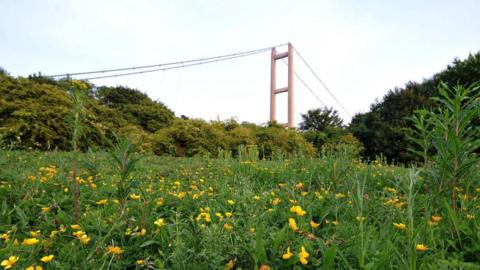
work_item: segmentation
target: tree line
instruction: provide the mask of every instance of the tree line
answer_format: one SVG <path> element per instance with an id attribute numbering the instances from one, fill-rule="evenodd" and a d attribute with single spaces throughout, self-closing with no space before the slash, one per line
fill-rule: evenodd
<path id="1" fill-rule="evenodd" d="M 421 82 L 408 82 L 404 87 L 391 90 L 379 101 L 373 103 L 368 112 L 355 114 L 350 124 L 345 125 L 334 108 L 319 108 L 310 110 L 304 115 L 298 129 L 286 129 L 276 123 L 266 123 L 261 125 L 229 119 L 224 121 L 208 121 L 178 116 L 161 101 L 153 100 L 141 91 L 123 86 L 110 87 L 98 86 L 85 81 L 86 97 L 84 108 L 84 130 L 78 146 L 81 150 L 92 149 L 103 149 L 111 147 L 118 136 L 126 136 L 138 144 L 142 150 L 160 155 L 183 156 L 207 155 L 214 156 L 228 154 L 236 157 L 243 151 L 254 149 L 260 158 L 272 158 L 279 156 L 304 154 L 310 156 L 321 155 L 327 152 L 341 152 L 356 156 L 362 155 L 364 159 L 373 160 L 381 156 L 390 161 L 405 163 L 420 160 L 413 150 L 417 147 L 409 139 L 415 125 L 411 118 L 418 109 L 430 111 L 438 109 L 438 104 L 431 98 L 438 95 L 438 87 L 442 82 L 450 86 L 470 86 L 480 80 L 480 52 L 470 55 L 464 60 L 456 59 L 444 70 Z M 10 76 L 5 70 L 0 69 L 0 146 L 9 149 L 59 150 L 66 151 L 72 150 L 68 139 L 73 132 L 67 121 L 72 102 L 69 92 L 79 81 L 66 79 L 56 80 L 37 74 L 32 75 L 27 78 Z M 478 116 L 473 123 L 480 123 Z"/>

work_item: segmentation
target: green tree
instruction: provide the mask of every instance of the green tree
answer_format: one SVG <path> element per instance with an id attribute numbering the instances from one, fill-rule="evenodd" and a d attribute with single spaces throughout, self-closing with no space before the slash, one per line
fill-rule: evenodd
<path id="1" fill-rule="evenodd" d="M 119 110 L 128 121 L 140 126 L 147 132 L 153 133 L 161 128 L 170 125 L 175 116 L 173 112 L 162 103 L 158 101 L 154 101 L 145 94 L 137 90 L 122 86 L 114 87 L 109 87 L 103 86 L 96 89 L 94 95 L 100 102 L 102 104 Z"/>
<path id="2" fill-rule="evenodd" d="M 458 85 L 468 87 L 477 81 L 480 81 L 480 52 L 475 54 L 471 54 L 464 60 L 455 59 L 451 65 L 448 65 L 446 69 L 421 82 L 409 82 L 402 88 L 396 88 L 390 91 L 383 97 L 381 101 L 372 104 L 368 112 L 355 115 L 347 129 L 362 142 L 365 147 L 364 156 L 369 159 L 374 159 L 377 155 L 382 155 L 392 162 L 394 160 L 399 162 L 406 163 L 413 161 L 418 161 L 419 157 L 407 149 L 416 147 L 408 140 L 409 130 L 413 127 L 414 123 L 409 120 L 415 111 L 422 109 L 429 111 L 435 110 L 439 105 L 430 98 L 438 95 L 438 86 L 442 82 L 450 86 Z M 480 125 L 480 119 L 477 115 L 473 122 Z"/>
<path id="3" fill-rule="evenodd" d="M 343 124 L 343 121 L 339 115 L 337 111 L 332 108 L 325 107 L 321 108 L 310 110 L 305 114 L 301 114 L 302 120 L 300 124 L 300 130 L 308 130 L 323 131 L 326 129 L 331 127 L 336 128 L 342 128 Z"/>

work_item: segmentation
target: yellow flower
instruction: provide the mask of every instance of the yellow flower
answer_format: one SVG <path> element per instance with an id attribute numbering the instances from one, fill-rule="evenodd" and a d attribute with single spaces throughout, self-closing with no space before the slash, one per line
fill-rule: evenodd
<path id="1" fill-rule="evenodd" d="M 393 223 L 393 226 L 398 229 L 400 230 L 404 230 L 406 229 L 406 225 L 402 223 Z"/>
<path id="2" fill-rule="evenodd" d="M 426 245 L 422 244 L 417 244 L 416 246 L 416 250 L 420 252 L 423 252 L 429 249 Z"/>
<path id="3" fill-rule="evenodd" d="M 475 219 L 475 216 L 470 214 L 467 214 L 466 217 L 468 220 L 472 220 Z"/>
<path id="4" fill-rule="evenodd" d="M 140 195 L 132 194 L 131 193 L 130 198 L 133 200 L 139 200 L 140 199 Z"/>
<path id="5" fill-rule="evenodd" d="M 298 254 L 301 264 L 305 265 L 309 263 L 308 262 L 307 258 L 309 257 L 309 253 L 305 250 L 304 246 L 301 247 L 301 252 Z"/>
<path id="6" fill-rule="evenodd" d="M 387 191 L 391 193 L 395 193 L 397 191 L 395 190 L 397 189 L 393 188 L 388 187 L 387 190 Z"/>
<path id="7" fill-rule="evenodd" d="M 302 206 L 292 206 L 290 209 L 290 211 L 297 214 L 298 216 L 302 216 L 306 214 L 306 210 L 305 212 L 301 207 Z"/>
<path id="8" fill-rule="evenodd" d="M 161 227 L 166 225 L 166 224 L 163 218 L 160 218 L 158 219 L 153 223 L 158 227 Z"/>
<path id="9" fill-rule="evenodd" d="M 98 201 L 95 203 L 98 205 L 103 205 L 107 204 L 108 200 L 106 199 L 102 199 Z"/>
<path id="10" fill-rule="evenodd" d="M 138 265 L 145 265 L 145 261 L 143 260 L 137 260 L 136 263 Z"/>
<path id="11" fill-rule="evenodd" d="M 76 230 L 80 230 L 81 228 L 78 224 L 74 224 L 70 226 L 72 228 L 70 229 Z"/>
<path id="12" fill-rule="evenodd" d="M 27 270 L 43 270 L 42 266 L 30 266 L 25 269 Z"/>
<path id="13" fill-rule="evenodd" d="M 40 242 L 39 241 L 39 240 L 35 238 L 31 238 L 23 240 L 22 244 L 24 245 L 31 246 L 35 245 Z"/>
<path id="14" fill-rule="evenodd" d="M 50 207 L 43 207 L 41 208 L 42 212 L 44 212 L 45 213 L 50 211 Z"/>
<path id="15" fill-rule="evenodd" d="M 295 219 L 291 218 L 288 219 L 290 220 L 288 220 L 290 228 L 294 231 L 297 231 L 298 229 Z"/>
<path id="16" fill-rule="evenodd" d="M 232 213 L 230 212 L 225 212 L 225 216 L 228 218 L 232 217 Z"/>
<path id="17" fill-rule="evenodd" d="M 341 199 L 345 197 L 346 196 L 342 193 L 338 193 L 336 194 L 335 195 L 336 199 Z"/>
<path id="18" fill-rule="evenodd" d="M 297 189 L 303 189 L 304 188 L 304 184 L 301 182 L 300 182 L 296 184 L 295 187 Z"/>
<path id="19" fill-rule="evenodd" d="M 229 270 L 233 269 L 235 265 L 236 259 L 232 259 L 234 260 L 230 260 L 227 264 L 224 265 L 224 270 Z"/>
<path id="20" fill-rule="evenodd" d="M 316 221 L 311 220 L 310 222 L 310 226 L 314 229 L 318 228 L 320 224 L 315 222 Z"/>
<path id="21" fill-rule="evenodd" d="M 285 261 L 286 260 L 290 259 L 293 255 L 294 254 L 290 251 L 290 247 L 288 247 L 286 253 L 283 254 L 282 257 Z"/>
<path id="22" fill-rule="evenodd" d="M 110 254 L 115 255 L 119 255 L 123 253 L 123 252 L 122 248 L 115 246 L 109 245 L 107 248 L 107 253 Z"/>
<path id="23" fill-rule="evenodd" d="M 87 245 L 91 239 L 87 235 L 83 235 L 83 236 L 79 238 L 80 242 L 84 245 Z"/>
<path id="24" fill-rule="evenodd" d="M 225 223 L 223 227 L 225 230 L 232 230 L 233 228 L 233 226 L 228 224 L 229 223 Z"/>
<path id="25" fill-rule="evenodd" d="M 53 230 L 53 232 L 52 230 L 49 236 L 49 237 L 53 239 L 54 238 L 55 238 L 59 231 L 55 230 Z"/>
<path id="26" fill-rule="evenodd" d="M 40 259 L 40 261 L 45 262 L 43 263 L 48 263 L 52 261 L 53 260 L 55 256 L 53 255 L 47 255 L 49 256 L 45 256 Z"/>
<path id="27" fill-rule="evenodd" d="M 431 221 L 433 222 L 437 222 L 437 223 L 441 221 L 443 219 L 441 218 L 443 217 L 434 215 L 432 216 L 431 217 Z"/>
<path id="28" fill-rule="evenodd" d="M 41 232 L 42 231 L 38 230 L 36 231 L 32 231 L 31 230 L 30 235 L 35 238 L 40 236 Z"/>
<path id="29" fill-rule="evenodd" d="M 272 200 L 272 204 L 275 205 L 277 205 L 282 201 L 278 198 L 276 198 Z"/>
<path id="30" fill-rule="evenodd" d="M 363 222 L 365 219 L 365 217 L 361 216 L 357 216 L 356 219 L 358 222 Z"/>
<path id="31" fill-rule="evenodd" d="M 7 234 L 5 233 L 0 235 L 0 240 L 1 238 L 4 242 L 8 242 L 10 240 L 10 236 Z"/>
<path id="32" fill-rule="evenodd" d="M 231 205 L 234 205 L 235 203 L 235 201 L 233 200 L 227 200 L 227 203 Z"/>
<path id="33" fill-rule="evenodd" d="M 65 192 L 63 193 L 67 193 L 69 190 L 66 186 L 63 191 Z"/>
<path id="34" fill-rule="evenodd" d="M 15 256 L 10 256 L 8 259 L 4 260 L 1 262 L 1 266 L 5 267 L 4 268 L 4 269 L 8 269 L 12 268 L 19 259 L 19 257 Z"/>
<path id="35" fill-rule="evenodd" d="M 257 195 L 255 195 L 254 197 L 255 201 L 256 199 L 257 201 L 261 199 L 261 197 Z"/>

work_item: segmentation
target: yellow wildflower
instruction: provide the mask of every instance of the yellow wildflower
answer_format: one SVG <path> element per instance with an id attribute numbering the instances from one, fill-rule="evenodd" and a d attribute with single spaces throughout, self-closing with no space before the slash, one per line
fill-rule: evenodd
<path id="1" fill-rule="evenodd" d="M 365 217 L 361 216 L 357 216 L 356 219 L 358 222 L 363 222 L 365 219 Z"/>
<path id="2" fill-rule="evenodd" d="M 290 209 L 290 211 L 297 214 L 298 216 L 302 216 L 306 214 L 306 210 L 305 212 L 301 207 L 302 206 L 292 206 Z"/>
<path id="3" fill-rule="evenodd" d="M 76 230 L 80 230 L 81 228 L 81 226 L 77 224 L 74 224 L 70 226 L 72 228 L 70 229 Z"/>
<path id="4" fill-rule="evenodd" d="M 290 247 L 288 247 L 286 253 L 283 254 L 282 257 L 285 261 L 286 260 L 290 259 L 293 255 L 294 254 L 290 251 Z"/>
<path id="5" fill-rule="evenodd" d="M 429 249 L 426 245 L 422 244 L 417 244 L 416 246 L 416 250 L 420 252 L 423 252 Z"/>
<path id="6" fill-rule="evenodd" d="M 308 264 L 308 262 L 307 258 L 309 257 L 309 253 L 305 250 L 304 246 L 301 247 L 301 252 L 298 254 L 300 262 L 304 265 Z"/>
<path id="7" fill-rule="evenodd" d="M 35 238 L 40 236 L 41 235 L 41 231 L 39 230 L 35 231 L 31 231 L 30 234 L 30 235 Z"/>
<path id="8" fill-rule="evenodd" d="M 145 265 L 145 260 L 137 260 L 136 263 L 138 265 Z"/>
<path id="9" fill-rule="evenodd" d="M 19 257 L 15 256 L 10 256 L 8 259 L 4 260 L 1 262 L 1 266 L 5 267 L 4 268 L 4 269 L 8 269 L 12 268 L 19 259 Z"/>
<path id="10" fill-rule="evenodd" d="M 59 231 L 55 230 L 53 230 L 53 232 L 52 230 L 49 236 L 49 237 L 53 239 L 54 238 L 55 238 Z"/>
<path id="11" fill-rule="evenodd" d="M 275 198 L 272 200 L 272 204 L 274 205 L 278 205 L 281 201 L 279 198 Z"/>
<path id="12" fill-rule="evenodd" d="M 50 207 L 43 207 L 41 208 L 42 212 L 46 213 L 50 211 Z"/>
<path id="13" fill-rule="evenodd" d="M 160 218 L 158 219 L 153 223 L 158 227 L 161 227 L 166 225 L 166 224 L 163 218 Z"/>
<path id="14" fill-rule="evenodd" d="M 55 256 L 53 255 L 47 255 L 49 256 L 45 256 L 40 259 L 40 261 L 45 262 L 43 263 L 48 263 L 52 261 L 53 260 Z"/>
<path id="15" fill-rule="evenodd" d="M 123 253 L 123 252 L 122 248 L 117 246 L 109 245 L 107 248 L 107 253 L 110 254 L 115 255 L 119 255 Z"/>
<path id="16" fill-rule="evenodd" d="M 318 228 L 320 224 L 315 222 L 316 221 L 311 220 L 310 222 L 310 226 L 314 229 Z"/>
<path id="17" fill-rule="evenodd" d="M 98 201 L 95 203 L 98 205 L 103 205 L 107 204 L 108 200 L 106 199 L 102 199 Z"/>
<path id="18" fill-rule="evenodd" d="M 223 227 L 225 230 L 232 230 L 233 228 L 233 226 L 228 224 L 229 223 L 225 223 Z"/>
<path id="19" fill-rule="evenodd" d="M 233 214 L 230 212 L 225 212 L 225 216 L 228 218 L 232 217 Z"/>
<path id="20" fill-rule="evenodd" d="M 298 229 L 295 219 L 291 218 L 288 219 L 290 220 L 288 220 L 290 228 L 294 231 L 297 231 Z"/>
<path id="21" fill-rule="evenodd" d="M 441 221 L 443 219 L 441 218 L 443 217 L 434 215 L 432 216 L 431 217 L 431 221 L 433 222 L 437 222 L 437 223 Z"/>
<path id="22" fill-rule="evenodd" d="M 388 186 L 387 191 L 391 193 L 395 193 L 396 191 L 396 189 L 394 188 L 389 187 Z"/>
<path id="23" fill-rule="evenodd" d="M 4 242 L 8 242 L 10 238 L 10 236 L 8 234 L 4 233 L 0 235 L 0 240 L 1 238 Z"/>
<path id="24" fill-rule="evenodd" d="M 233 269 L 235 265 L 236 259 L 232 259 L 234 260 L 230 260 L 227 264 L 224 265 L 224 270 L 231 270 Z"/>
<path id="25" fill-rule="evenodd" d="M 406 225 L 402 223 L 393 223 L 393 226 L 398 229 L 400 230 L 404 230 L 406 229 Z"/>
<path id="26" fill-rule="evenodd" d="M 82 235 L 79 239 L 80 241 L 83 245 L 87 245 L 91 239 L 86 235 Z"/>
<path id="27" fill-rule="evenodd" d="M 31 238 L 23 240 L 22 244 L 28 246 L 32 246 L 37 244 L 38 242 L 39 244 L 39 240 L 35 238 Z"/>
<path id="28" fill-rule="evenodd" d="M 42 266 L 30 266 L 25 269 L 27 270 L 43 270 Z"/>
<path id="29" fill-rule="evenodd" d="M 133 200 L 139 200 L 140 199 L 140 195 L 132 194 L 131 193 L 130 198 Z"/>
<path id="30" fill-rule="evenodd" d="M 235 201 L 233 200 L 227 200 L 227 203 L 231 205 L 234 205 L 235 203 Z"/>

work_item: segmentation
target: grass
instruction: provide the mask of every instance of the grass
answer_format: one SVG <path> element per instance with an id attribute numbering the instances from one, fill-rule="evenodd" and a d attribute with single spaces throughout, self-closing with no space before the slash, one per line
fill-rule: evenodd
<path id="1" fill-rule="evenodd" d="M 78 154 L 79 222 L 74 224 L 71 163 L 73 153 L 27 152 L 3 151 L 0 156 L 0 260 L 6 260 L 3 268 L 24 269 L 30 266 L 41 266 L 45 269 L 264 269 L 404 269 L 480 269 L 480 212 L 478 175 L 472 175 L 468 186 L 456 186 L 459 208 L 451 209 L 449 196 L 432 196 L 427 188 L 432 180 L 423 169 L 398 167 L 376 162 L 368 164 L 342 157 L 327 156 L 321 159 L 300 158 L 282 161 L 262 161 L 247 157 L 243 159 L 171 158 L 146 155 L 133 157 L 140 159 L 125 179 L 112 157 L 105 153 Z M 39 240 L 34 246 L 23 240 L 33 238 Z M 43 256 L 54 255 L 50 262 L 41 261 Z M 294 219 L 297 229 L 288 222 Z"/>

